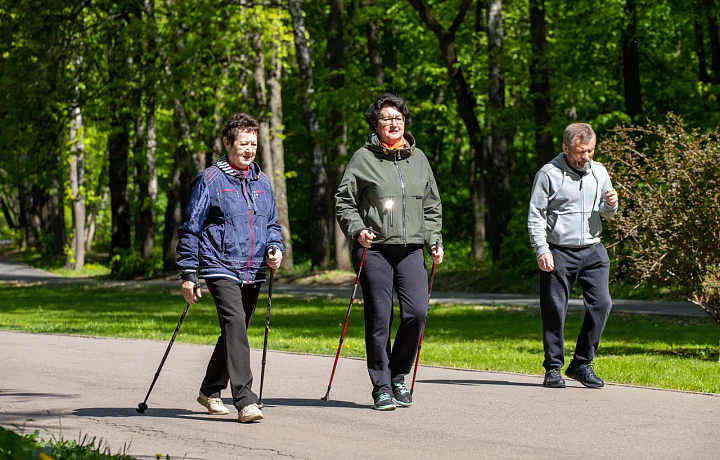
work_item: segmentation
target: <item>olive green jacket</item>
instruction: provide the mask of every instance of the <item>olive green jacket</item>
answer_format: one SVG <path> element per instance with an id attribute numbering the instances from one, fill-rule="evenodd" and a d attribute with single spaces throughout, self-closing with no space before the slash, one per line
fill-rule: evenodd
<path id="1" fill-rule="evenodd" d="M 431 167 L 424 153 L 415 147 L 415 141 L 411 135 L 405 134 L 406 148 L 399 150 L 389 150 L 380 144 L 377 134 L 373 133 L 367 139 L 364 147 L 355 152 L 348 164 L 336 194 L 336 217 L 342 230 L 353 245 L 361 231 L 371 227 L 376 236 L 373 242 L 379 244 L 423 244 L 429 250 L 439 240 L 442 245 L 442 209 L 440 197 Z"/>

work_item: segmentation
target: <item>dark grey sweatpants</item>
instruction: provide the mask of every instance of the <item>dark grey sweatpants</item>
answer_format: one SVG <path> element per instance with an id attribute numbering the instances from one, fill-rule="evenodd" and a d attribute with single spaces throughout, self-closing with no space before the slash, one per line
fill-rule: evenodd
<path id="1" fill-rule="evenodd" d="M 600 243 L 582 248 L 570 248 L 551 245 L 550 247 L 554 260 L 555 269 L 551 272 L 540 271 L 540 299 L 542 322 L 544 353 L 545 357 L 543 365 L 546 370 L 563 367 L 564 361 L 564 348 L 563 331 L 569 296 L 576 282 L 581 284 L 586 312 L 580 333 L 578 337 L 573 362 L 578 365 L 587 364 L 593 360 L 612 306 L 609 290 L 609 269 L 610 263 L 606 248 Z"/>
<path id="2" fill-rule="evenodd" d="M 247 329 L 251 323 L 260 290 L 260 285 L 241 285 L 235 281 L 223 278 L 205 279 L 216 305 L 221 331 L 207 368 L 206 374 L 200 388 L 201 392 L 208 397 L 220 397 L 220 392 L 227 387 L 229 381 L 234 404 L 239 411 L 246 406 L 257 402 L 257 397 L 252 391 L 253 376 L 250 365 L 250 350 L 247 334 Z"/>
<path id="3" fill-rule="evenodd" d="M 367 250 L 360 280 L 364 300 L 365 334 L 368 372 L 373 385 L 373 397 L 383 393 L 392 393 L 391 383 L 401 383 L 412 368 L 420 337 L 428 312 L 428 279 L 424 264 L 423 245 L 383 245 L 375 244 Z M 391 347 L 390 331 L 393 320 L 393 304 L 392 291 L 394 286 L 397 295 L 400 311 L 400 322 L 394 342 Z M 353 262 L 357 271 L 363 251 L 363 247 L 357 246 L 353 250 Z"/>

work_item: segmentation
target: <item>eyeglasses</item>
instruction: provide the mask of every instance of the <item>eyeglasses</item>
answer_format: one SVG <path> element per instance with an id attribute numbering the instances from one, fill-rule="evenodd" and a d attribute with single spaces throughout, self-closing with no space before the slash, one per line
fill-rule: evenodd
<path id="1" fill-rule="evenodd" d="M 392 124 L 393 120 L 397 125 L 403 125 L 405 121 L 403 116 L 398 116 L 396 117 L 391 117 L 379 118 L 379 122 L 380 121 L 387 125 Z"/>

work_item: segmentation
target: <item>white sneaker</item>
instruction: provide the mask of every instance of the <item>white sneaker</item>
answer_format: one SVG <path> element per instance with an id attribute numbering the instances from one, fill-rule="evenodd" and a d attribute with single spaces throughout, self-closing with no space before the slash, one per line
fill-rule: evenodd
<path id="1" fill-rule="evenodd" d="M 197 401 L 202 405 L 208 409 L 208 413 L 212 415 L 228 415 L 229 411 L 223 404 L 221 398 L 209 398 L 200 391 L 198 396 Z"/>
<path id="2" fill-rule="evenodd" d="M 263 416 L 262 412 L 257 404 L 251 404 L 242 408 L 240 412 L 238 417 L 238 421 L 242 423 L 247 423 L 262 420 Z"/>

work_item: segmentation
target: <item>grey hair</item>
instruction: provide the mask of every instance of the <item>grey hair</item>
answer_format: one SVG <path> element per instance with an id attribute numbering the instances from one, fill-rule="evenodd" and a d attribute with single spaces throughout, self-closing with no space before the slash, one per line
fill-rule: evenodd
<path id="1" fill-rule="evenodd" d="M 587 143 L 597 138 L 596 135 L 591 125 L 584 123 L 572 123 L 566 127 L 563 137 L 563 142 L 570 150 L 577 139 L 582 143 Z"/>

